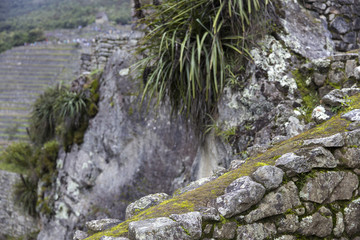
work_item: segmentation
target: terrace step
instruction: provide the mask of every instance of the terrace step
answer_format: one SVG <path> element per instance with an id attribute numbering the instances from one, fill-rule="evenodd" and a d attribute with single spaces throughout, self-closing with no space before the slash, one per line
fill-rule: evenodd
<path id="1" fill-rule="evenodd" d="M 32 105 L 38 96 L 42 93 L 49 87 L 54 86 L 58 81 L 70 82 L 76 77 L 79 70 L 80 60 L 80 50 L 76 48 L 72 43 L 68 45 L 24 46 L 14 48 L 0 54 L 0 151 L 12 141 L 21 140 L 28 140 L 26 129 L 29 125 L 28 120 L 32 109 Z"/>

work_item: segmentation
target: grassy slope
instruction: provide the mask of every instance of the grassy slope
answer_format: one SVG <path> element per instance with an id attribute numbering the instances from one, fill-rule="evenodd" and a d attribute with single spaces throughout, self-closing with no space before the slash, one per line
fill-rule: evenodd
<path id="1" fill-rule="evenodd" d="M 211 201 L 223 194 L 225 189 L 231 182 L 240 177 L 249 175 L 256 170 L 256 168 L 265 164 L 273 165 L 278 157 L 286 153 L 295 151 L 301 148 L 304 140 L 329 136 L 341 132 L 345 132 L 350 122 L 339 117 L 344 111 L 335 116 L 328 121 L 312 129 L 290 139 L 276 145 L 264 153 L 252 158 L 247 159 L 246 163 L 240 168 L 227 173 L 213 181 L 206 184 L 193 191 L 187 192 L 183 194 L 144 211 L 130 219 L 109 230 L 95 234 L 86 240 L 95 240 L 100 239 L 101 236 L 127 236 L 128 226 L 129 222 L 165 216 L 176 213 L 186 213 L 207 205 Z M 360 94 L 350 98 L 352 102 L 351 106 L 353 109 L 360 108 Z"/>

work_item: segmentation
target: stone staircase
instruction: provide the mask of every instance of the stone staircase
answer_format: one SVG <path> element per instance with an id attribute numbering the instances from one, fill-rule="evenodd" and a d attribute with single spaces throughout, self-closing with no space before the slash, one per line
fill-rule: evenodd
<path id="1" fill-rule="evenodd" d="M 38 96 L 46 89 L 60 82 L 67 83 L 71 81 L 78 75 L 80 60 L 80 49 L 71 44 L 49 45 L 27 46 L 17 47 L 0 54 L 0 152 L 12 141 L 22 140 L 27 141 L 28 139 L 26 128 L 28 127 L 28 120 L 32 105 Z"/>

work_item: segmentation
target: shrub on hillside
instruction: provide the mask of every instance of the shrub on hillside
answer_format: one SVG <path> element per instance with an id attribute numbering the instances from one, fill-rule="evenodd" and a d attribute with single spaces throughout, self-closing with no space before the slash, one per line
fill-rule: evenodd
<path id="1" fill-rule="evenodd" d="M 32 167 L 33 164 L 32 159 L 33 151 L 32 147 L 29 143 L 21 142 L 15 142 L 7 147 L 2 153 L 1 156 L 1 161 L 7 164 L 9 164 L 16 167 L 20 172 L 25 171 Z"/>
<path id="2" fill-rule="evenodd" d="M 34 104 L 30 120 L 30 127 L 29 131 L 30 135 L 30 139 L 37 144 L 42 144 L 51 139 L 55 136 L 55 130 L 56 124 L 58 120 L 57 112 L 55 111 L 55 107 L 58 99 L 63 92 L 67 90 L 62 86 L 60 85 L 53 88 L 49 88 L 42 94 L 39 97 Z"/>
<path id="3" fill-rule="evenodd" d="M 138 53 L 143 54 L 144 58 L 135 65 L 135 69 L 139 67 L 141 76 L 145 83 L 143 94 L 143 101 L 146 95 L 151 98 L 156 96 L 159 103 L 168 97 L 175 113 L 184 113 L 198 124 L 205 126 L 210 120 L 208 116 L 214 115 L 217 110 L 217 102 L 226 83 L 226 79 L 239 71 L 244 61 L 251 58 L 248 50 L 253 38 L 257 37 L 259 33 L 255 27 L 266 21 L 264 14 L 266 10 L 267 0 L 209 0 L 165 0 L 160 5 L 144 7 L 149 14 L 140 20 L 139 24 L 145 25 L 147 33 L 140 43 Z M 240 59 L 239 64 L 234 64 L 233 59 Z"/>

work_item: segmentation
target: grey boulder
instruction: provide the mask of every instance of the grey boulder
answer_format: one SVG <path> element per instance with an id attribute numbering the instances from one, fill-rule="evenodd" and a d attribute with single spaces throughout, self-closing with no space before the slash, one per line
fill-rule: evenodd
<path id="1" fill-rule="evenodd" d="M 277 188 L 282 183 L 284 172 L 279 168 L 273 166 L 267 165 L 268 166 L 263 166 L 259 168 L 252 174 L 252 178 L 256 181 L 262 184 L 267 190 L 271 190 Z"/>
<path id="2" fill-rule="evenodd" d="M 319 212 L 317 212 L 312 215 L 304 218 L 301 220 L 300 225 L 298 232 L 302 235 L 306 236 L 310 236 L 325 237 L 330 235 L 332 231 L 333 224 L 331 216 L 325 216 Z"/>
<path id="3" fill-rule="evenodd" d="M 356 199 L 349 204 L 349 206 L 344 209 L 344 216 L 345 224 L 346 228 L 345 229 L 347 234 L 351 236 L 357 235 L 360 234 L 360 220 L 359 222 L 360 216 L 360 198 L 359 198 L 357 199 Z"/>
<path id="4" fill-rule="evenodd" d="M 115 226 L 122 222 L 118 219 L 102 219 L 98 220 L 94 220 L 90 221 L 85 224 L 88 229 L 94 232 L 98 232 L 103 231 L 114 226 Z"/>
<path id="5" fill-rule="evenodd" d="M 345 141 L 343 136 L 341 133 L 337 133 L 328 137 L 313 139 L 304 140 L 303 145 L 303 146 L 307 146 L 318 145 L 324 147 L 342 147 L 345 145 Z"/>
<path id="6" fill-rule="evenodd" d="M 129 223 L 129 238 L 133 240 L 175 240 L 179 239 L 188 240 L 192 239 L 185 231 L 179 222 L 177 222 L 169 218 L 165 217 L 159 217 L 161 218 L 150 219 L 134 222 Z"/>
<path id="7" fill-rule="evenodd" d="M 320 172 L 316 173 L 314 178 L 309 178 L 301 190 L 300 195 L 301 199 L 318 203 L 330 203 L 339 200 L 348 200 L 352 198 L 354 191 L 358 188 L 359 182 L 358 177 L 354 173 L 342 171 L 330 171 L 328 172 Z"/>
<path id="8" fill-rule="evenodd" d="M 187 234 L 192 238 L 190 239 L 200 239 L 202 232 L 202 217 L 200 213 L 201 212 L 188 212 L 190 213 L 180 214 L 173 214 L 169 216 L 171 219 L 177 222 L 185 229 Z"/>
<path id="9" fill-rule="evenodd" d="M 252 223 L 261 219 L 268 217 L 285 213 L 288 210 L 292 208 L 297 207 L 301 205 L 298 195 L 298 190 L 294 182 L 291 181 L 275 191 L 271 192 L 264 197 L 261 201 L 256 209 L 252 211 L 247 215 L 245 217 L 245 221 L 248 223 Z"/>
<path id="10" fill-rule="evenodd" d="M 342 115 L 340 116 L 343 118 L 350 121 L 360 121 L 360 109 L 357 109 L 353 110 Z"/>
<path id="11" fill-rule="evenodd" d="M 311 169 L 307 158 L 303 156 L 299 156 L 294 153 L 287 153 L 283 155 L 276 161 L 275 166 L 282 169 L 287 175 L 291 177 L 296 175 L 300 173 L 309 172 Z"/>
<path id="12" fill-rule="evenodd" d="M 164 193 L 155 193 L 157 194 L 152 194 L 145 196 L 134 202 L 128 205 L 126 209 L 126 219 L 128 219 L 136 215 L 140 212 L 153 206 L 157 205 L 166 200 L 170 198 L 170 196 L 168 194 Z"/>
<path id="13" fill-rule="evenodd" d="M 216 199 L 216 207 L 220 214 L 227 218 L 231 217 L 245 211 L 260 201 L 265 193 L 265 189 L 262 185 L 258 183 L 253 181 L 250 177 L 246 176 L 238 179 L 232 182 L 225 190 L 225 194 L 221 196 Z"/>

